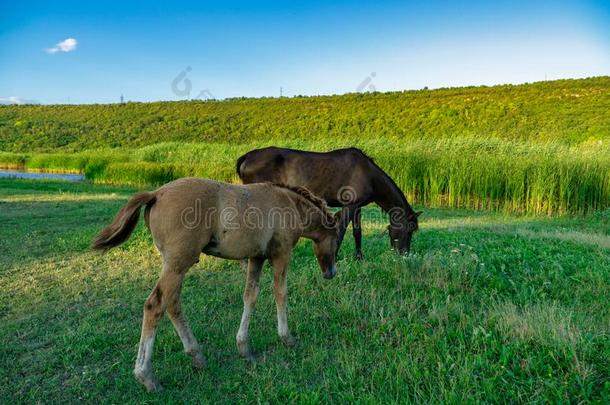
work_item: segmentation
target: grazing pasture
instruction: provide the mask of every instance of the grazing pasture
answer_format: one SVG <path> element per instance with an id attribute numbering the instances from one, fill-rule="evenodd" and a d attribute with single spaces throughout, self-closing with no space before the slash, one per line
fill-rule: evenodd
<path id="1" fill-rule="evenodd" d="M 420 218 L 421 230 L 414 236 L 411 257 L 399 257 L 389 250 L 387 237 L 377 238 L 388 221 L 381 221 L 376 208 L 369 207 L 363 212 L 365 262 L 353 262 L 352 242 L 344 243 L 335 280 L 322 279 L 309 241 L 303 241 L 296 247 L 288 275 L 290 328 L 301 344 L 293 351 L 282 346 L 277 336 L 271 272 L 266 266 L 261 281 L 261 292 L 252 321 L 251 343 L 259 361 L 251 367 L 236 354 L 235 337 L 242 309 L 244 277 L 238 263 L 206 257 L 187 274 L 182 294 L 184 308 L 209 364 L 202 372 L 194 372 L 168 319 L 161 322 L 153 362 L 166 391 L 150 395 L 133 379 L 132 368 L 137 351 L 143 303 L 157 279 L 161 264 L 148 233 L 141 223 L 127 244 L 103 256 L 87 251 L 92 237 L 108 222 L 136 189 L 92 184 L 0 179 L 0 398 L 7 403 L 82 401 L 103 403 L 190 401 L 238 402 L 407 401 L 422 403 L 476 401 L 499 402 L 610 402 L 610 210 L 601 209 L 586 216 L 549 217 L 439 208 L 426 210 Z"/>

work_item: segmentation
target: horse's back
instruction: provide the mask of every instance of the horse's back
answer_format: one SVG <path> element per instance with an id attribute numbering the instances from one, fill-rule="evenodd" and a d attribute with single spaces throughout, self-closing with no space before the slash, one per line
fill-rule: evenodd
<path id="1" fill-rule="evenodd" d="M 250 151 L 237 160 L 237 173 L 245 184 L 250 183 L 267 181 L 283 183 L 293 186 L 302 186 L 307 188 L 315 194 L 326 200 L 329 205 L 334 206 L 346 205 L 345 201 L 341 201 L 338 194 L 340 190 L 351 188 L 349 193 L 364 202 L 371 191 L 371 177 L 376 170 L 368 157 L 360 150 L 356 148 L 341 149 L 328 152 L 314 152 L 273 147 Z"/>
<path id="2" fill-rule="evenodd" d="M 286 158 L 285 150 L 275 147 L 269 147 L 250 151 L 238 158 L 236 170 L 238 175 L 244 184 L 263 182 L 282 182 L 281 174 L 279 171 L 280 167 L 284 165 Z"/>

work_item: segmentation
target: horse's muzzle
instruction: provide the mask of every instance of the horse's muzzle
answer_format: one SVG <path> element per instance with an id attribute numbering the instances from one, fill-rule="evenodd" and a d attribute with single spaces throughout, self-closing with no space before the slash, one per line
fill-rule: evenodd
<path id="1" fill-rule="evenodd" d="M 336 269 L 335 265 L 333 265 L 323 273 L 323 277 L 326 279 L 331 279 L 335 277 L 336 273 Z"/>

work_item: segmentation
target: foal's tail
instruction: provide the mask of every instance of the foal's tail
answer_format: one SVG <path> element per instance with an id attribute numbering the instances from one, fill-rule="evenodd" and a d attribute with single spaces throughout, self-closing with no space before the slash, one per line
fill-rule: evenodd
<path id="1" fill-rule="evenodd" d="M 134 195 L 127 204 L 122 207 L 115 217 L 112 223 L 101 231 L 94 239 L 90 247 L 92 249 L 106 251 L 121 244 L 129 238 L 139 219 L 140 209 L 145 204 L 149 207 L 154 204 L 156 197 L 153 192 L 142 192 Z"/>

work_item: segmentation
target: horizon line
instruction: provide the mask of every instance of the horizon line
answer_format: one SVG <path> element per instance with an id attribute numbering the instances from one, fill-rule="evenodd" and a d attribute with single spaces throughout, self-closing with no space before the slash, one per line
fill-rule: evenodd
<path id="1" fill-rule="evenodd" d="M 400 90 L 374 91 L 353 91 L 341 93 L 323 94 L 313 94 L 307 95 L 301 94 L 286 96 L 287 95 L 275 96 L 239 96 L 220 98 L 207 98 L 181 99 L 177 100 L 163 99 L 145 101 L 135 100 L 128 100 L 113 102 L 57 103 L 41 103 L 34 100 L 27 100 L 23 103 L 0 103 L 0 107 L 29 106 L 71 106 L 104 105 L 141 104 L 166 103 L 207 102 L 226 102 L 238 100 L 264 100 L 308 98 L 337 97 L 355 95 L 383 95 L 401 93 L 415 93 L 425 91 L 436 91 L 466 89 L 475 89 L 531 85 L 564 81 L 579 81 L 610 78 L 610 74 L 604 75 L 577 77 L 520 82 L 509 82 L 493 84 L 489 85 L 481 84 L 458 86 L 450 86 L 413 88 Z M 14 96 L 0 98 L 0 100 L 20 97 Z M 122 98 L 125 94 L 121 94 L 118 98 Z M 283 88 L 281 85 L 278 89 Z"/>

